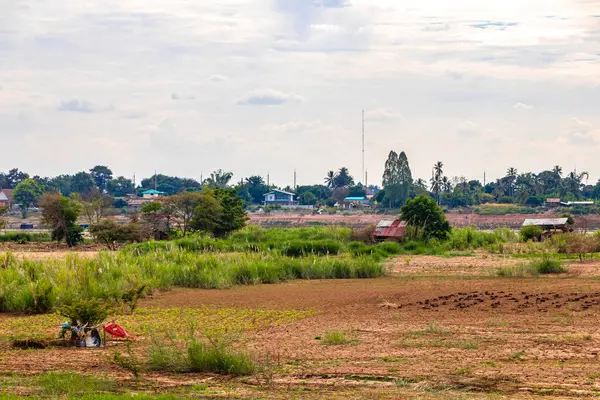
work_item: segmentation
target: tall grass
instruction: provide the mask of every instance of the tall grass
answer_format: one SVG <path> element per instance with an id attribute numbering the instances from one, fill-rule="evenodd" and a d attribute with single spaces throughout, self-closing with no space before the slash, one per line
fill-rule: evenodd
<path id="1" fill-rule="evenodd" d="M 33 313 L 46 312 L 79 299 L 97 299 L 119 302 L 125 294 L 143 286 L 149 291 L 157 289 L 167 289 L 174 286 L 212 289 L 230 287 L 236 285 L 268 284 L 300 279 L 370 278 L 382 276 L 385 272 L 385 267 L 373 257 L 344 255 L 334 256 L 324 256 L 308 255 L 304 257 L 287 257 L 277 252 L 267 253 L 200 253 L 181 249 L 168 243 L 153 250 L 146 249 L 142 254 L 127 250 L 114 254 L 102 253 L 91 260 L 70 256 L 63 260 L 30 261 L 17 259 L 8 255 L 0 258 L 0 311 Z"/>

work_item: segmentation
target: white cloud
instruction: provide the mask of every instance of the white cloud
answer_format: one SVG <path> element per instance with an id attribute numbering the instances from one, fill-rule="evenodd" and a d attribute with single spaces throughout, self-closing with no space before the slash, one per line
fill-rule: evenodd
<path id="1" fill-rule="evenodd" d="M 309 130 L 318 130 L 324 127 L 323 123 L 321 121 L 317 121 L 299 122 L 291 121 L 286 123 L 280 124 L 269 124 L 262 127 L 261 130 L 268 132 L 287 133 L 299 132 Z"/>
<path id="2" fill-rule="evenodd" d="M 281 105 L 288 102 L 301 102 L 305 100 L 303 97 L 294 93 L 285 93 L 271 89 L 265 88 L 263 89 L 258 89 L 251 91 L 237 101 L 237 105 L 256 105 L 258 106 Z"/>
<path id="3" fill-rule="evenodd" d="M 229 78 L 223 75 L 216 74 L 209 77 L 209 80 L 215 82 L 225 82 L 229 80 Z"/>
<path id="4" fill-rule="evenodd" d="M 530 111 L 534 109 L 535 107 L 532 105 L 527 104 L 519 102 L 519 103 L 514 104 L 513 107 L 515 110 L 526 111 Z"/>
<path id="5" fill-rule="evenodd" d="M 396 111 L 391 108 L 379 108 L 371 110 L 365 112 L 365 118 L 369 120 L 393 120 L 395 119 L 404 120 L 405 118 L 402 113 Z"/>
<path id="6" fill-rule="evenodd" d="M 587 146 L 598 144 L 600 141 L 600 128 L 596 128 L 592 123 L 575 118 L 573 118 L 570 126 L 566 133 L 565 139 L 568 144 Z"/>
<path id="7" fill-rule="evenodd" d="M 479 124 L 474 122 L 470 120 L 465 120 L 460 123 L 458 127 L 458 133 L 463 136 L 468 137 L 474 137 L 480 135 L 482 132 L 482 128 Z"/>
<path id="8" fill-rule="evenodd" d="M 59 111 L 73 112 L 84 113 L 90 113 L 110 111 L 114 110 L 114 107 L 112 105 L 104 106 L 99 106 L 92 103 L 84 99 L 77 98 L 73 98 L 73 99 L 62 101 L 58 108 Z"/>

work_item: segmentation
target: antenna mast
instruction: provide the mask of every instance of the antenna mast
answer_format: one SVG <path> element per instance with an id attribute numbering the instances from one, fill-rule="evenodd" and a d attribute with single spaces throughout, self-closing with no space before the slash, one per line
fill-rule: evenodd
<path id="1" fill-rule="evenodd" d="M 362 178 L 366 183 L 365 164 L 365 113 L 363 109 L 362 111 Z"/>

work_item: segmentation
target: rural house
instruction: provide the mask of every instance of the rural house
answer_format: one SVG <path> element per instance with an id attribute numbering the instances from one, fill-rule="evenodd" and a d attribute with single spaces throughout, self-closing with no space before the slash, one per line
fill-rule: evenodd
<path id="1" fill-rule="evenodd" d="M 341 207 L 345 209 L 352 209 L 356 208 L 369 207 L 370 201 L 368 198 L 364 197 L 346 197 L 340 204 Z"/>
<path id="2" fill-rule="evenodd" d="M 14 206 L 13 195 L 14 190 L 10 189 L 0 189 L 0 207 L 6 207 L 11 208 Z"/>
<path id="3" fill-rule="evenodd" d="M 156 199 L 165 195 L 165 193 L 163 192 L 152 189 L 151 190 L 147 190 L 141 193 L 143 199 Z"/>
<path id="4" fill-rule="evenodd" d="M 298 201 L 294 201 L 294 194 L 280 190 L 275 189 L 262 196 L 264 197 L 263 205 L 267 206 L 270 205 L 295 206 L 298 205 Z"/>
<path id="5" fill-rule="evenodd" d="M 522 227 L 531 226 L 536 226 L 540 227 L 543 231 L 542 237 L 545 238 L 551 236 L 556 233 L 567 232 L 572 231 L 568 218 L 564 217 L 565 218 L 550 218 L 530 219 L 526 219 L 523 223 Z"/>

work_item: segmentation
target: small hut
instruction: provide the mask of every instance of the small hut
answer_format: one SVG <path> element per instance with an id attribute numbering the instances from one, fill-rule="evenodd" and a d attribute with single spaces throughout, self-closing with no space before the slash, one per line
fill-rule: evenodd
<path id="1" fill-rule="evenodd" d="M 564 217 L 565 218 L 552 218 L 530 219 L 526 219 L 523 223 L 522 227 L 531 226 L 536 226 L 540 227 L 543 231 L 542 237 L 549 237 L 557 233 L 565 233 L 571 231 L 571 228 L 568 222 L 568 218 Z"/>
<path id="2" fill-rule="evenodd" d="M 378 223 L 374 232 L 373 237 L 378 241 L 394 241 L 399 242 L 403 240 L 406 232 L 406 222 L 399 220 L 383 220 Z"/>

